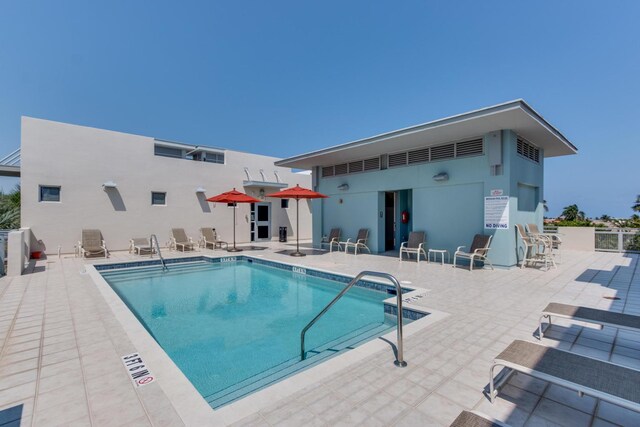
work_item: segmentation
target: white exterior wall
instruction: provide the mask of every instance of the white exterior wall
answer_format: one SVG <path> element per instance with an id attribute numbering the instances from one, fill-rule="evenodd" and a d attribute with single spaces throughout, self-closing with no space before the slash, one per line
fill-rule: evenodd
<path id="1" fill-rule="evenodd" d="M 154 232 L 161 243 L 169 241 L 171 228 L 182 228 L 197 242 L 200 227 L 215 227 L 222 240 L 232 241 L 233 210 L 224 205 L 205 202 L 206 198 L 235 188 L 259 199 L 259 188 L 243 188 L 243 180 L 247 179 L 243 168 L 248 167 L 254 180 L 262 180 L 258 170 L 263 169 L 269 181 L 277 181 L 273 171 L 277 171 L 282 181 L 291 186 L 298 184 L 309 189 L 312 178 L 307 174 L 292 173 L 290 169 L 273 166 L 277 158 L 225 150 L 225 164 L 219 164 L 158 156 L 154 155 L 154 138 L 31 118 L 22 117 L 21 160 L 21 227 L 30 227 L 36 240 L 43 240 L 47 253 L 55 253 L 61 244 L 63 253 L 70 253 L 81 236 L 81 229 L 94 228 L 100 229 L 110 250 L 127 249 L 131 238 L 148 236 Z M 292 199 L 288 209 L 281 209 L 280 199 L 268 199 L 264 202 L 271 202 L 271 238 L 277 240 L 279 226 L 288 226 L 289 241 L 295 238 L 295 203 Z M 237 208 L 236 241 L 240 243 L 250 242 L 250 206 L 246 204 Z M 311 239 L 311 215 L 310 202 L 300 201 L 300 239 Z M 39 202 L 39 185 L 61 186 L 61 202 Z M 167 192 L 167 206 L 151 206 L 151 191 Z M 103 190 L 102 184 L 113 180 L 118 188 Z M 206 189 L 206 194 L 196 194 L 195 189 L 200 186 Z M 277 188 L 264 187 L 265 193 L 276 192 Z"/>

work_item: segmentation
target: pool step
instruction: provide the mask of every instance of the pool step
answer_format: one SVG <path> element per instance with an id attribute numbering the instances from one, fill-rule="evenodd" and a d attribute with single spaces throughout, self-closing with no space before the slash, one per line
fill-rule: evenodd
<path id="1" fill-rule="evenodd" d="M 177 265 L 168 264 L 169 271 L 163 271 L 160 265 L 141 268 L 140 270 L 130 270 L 116 271 L 112 272 L 108 271 L 102 273 L 106 280 L 107 280 L 111 283 L 117 283 L 139 279 L 144 279 L 166 277 L 170 277 L 179 274 L 183 274 L 186 272 L 193 273 L 216 270 L 223 268 L 220 264 L 214 264 L 206 262 L 186 265 Z"/>
<path id="2" fill-rule="evenodd" d="M 264 388 L 282 379 L 309 368 L 350 349 L 362 343 L 378 337 L 391 330 L 394 326 L 377 323 L 368 325 L 312 350 L 307 352 L 307 358 L 302 362 L 299 357 L 293 358 L 274 367 L 226 389 L 205 397 L 210 406 L 217 408 L 232 402 L 249 394 Z"/>

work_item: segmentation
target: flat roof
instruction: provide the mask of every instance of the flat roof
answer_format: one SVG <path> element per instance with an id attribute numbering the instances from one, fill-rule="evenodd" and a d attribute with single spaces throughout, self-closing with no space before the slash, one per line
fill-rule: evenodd
<path id="1" fill-rule="evenodd" d="M 299 155 L 275 162 L 277 166 L 305 169 L 310 169 L 316 166 L 327 166 L 410 149 L 431 146 L 473 138 L 498 130 L 510 129 L 530 142 L 544 150 L 544 157 L 553 157 L 574 154 L 579 150 L 565 136 L 548 122 L 522 99 L 515 100 L 414 126 L 362 139 Z"/>

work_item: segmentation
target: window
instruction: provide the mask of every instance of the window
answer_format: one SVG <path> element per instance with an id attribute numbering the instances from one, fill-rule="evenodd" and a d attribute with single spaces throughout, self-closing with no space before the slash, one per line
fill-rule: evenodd
<path id="1" fill-rule="evenodd" d="M 205 154 L 204 161 L 214 163 L 220 164 L 224 164 L 225 159 L 224 158 L 224 153 L 216 153 L 206 152 Z"/>
<path id="2" fill-rule="evenodd" d="M 60 186 L 42 186 L 41 184 L 39 194 L 39 202 L 60 202 L 60 198 L 61 188 Z"/>
<path id="3" fill-rule="evenodd" d="M 281 208 L 285 209 L 289 207 L 289 199 L 281 199 Z"/>
<path id="4" fill-rule="evenodd" d="M 181 158 L 183 157 L 183 153 L 182 149 L 164 146 L 159 145 L 155 145 L 154 148 L 154 154 L 158 156 L 170 157 L 177 158 Z"/>
<path id="5" fill-rule="evenodd" d="M 166 205 L 166 192 L 152 192 L 151 195 L 151 204 L 154 205 Z"/>

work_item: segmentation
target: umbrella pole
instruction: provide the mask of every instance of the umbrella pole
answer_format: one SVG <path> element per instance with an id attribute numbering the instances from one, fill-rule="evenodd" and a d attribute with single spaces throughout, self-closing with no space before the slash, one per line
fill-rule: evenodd
<path id="1" fill-rule="evenodd" d="M 239 252 L 243 250 L 241 249 L 236 248 L 236 215 L 237 203 L 234 202 L 234 206 L 233 207 L 234 211 L 233 222 L 233 247 L 232 249 L 228 249 L 228 252 Z"/>
<path id="2" fill-rule="evenodd" d="M 299 198 L 296 198 L 296 252 L 292 252 L 291 256 L 301 257 L 306 255 L 305 254 L 300 252 L 299 247 Z"/>

